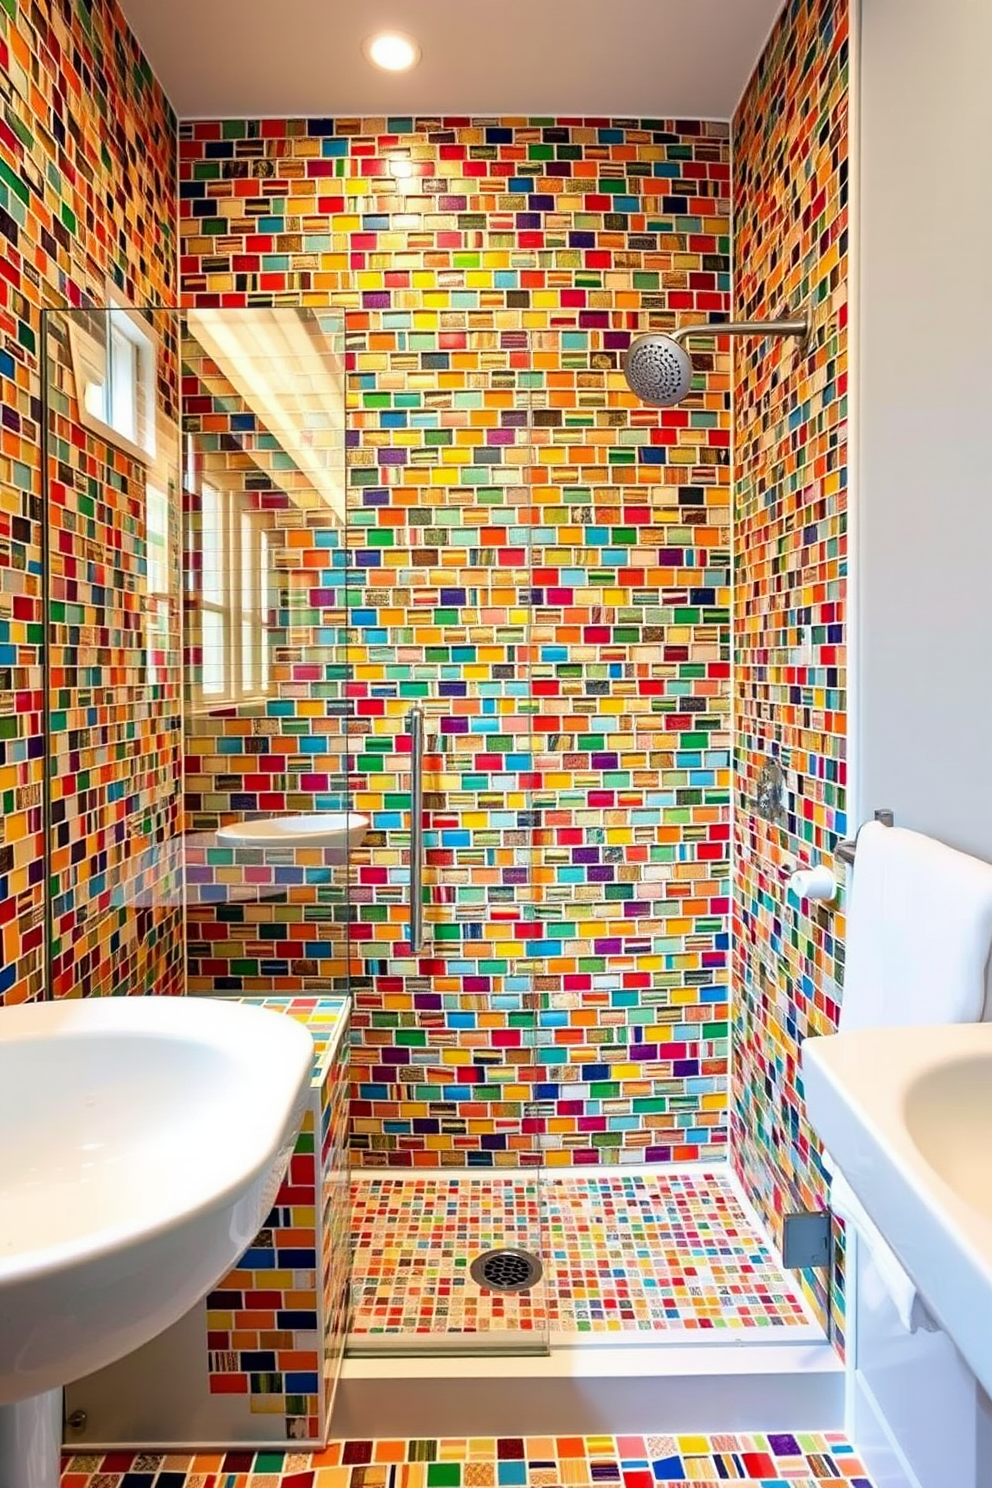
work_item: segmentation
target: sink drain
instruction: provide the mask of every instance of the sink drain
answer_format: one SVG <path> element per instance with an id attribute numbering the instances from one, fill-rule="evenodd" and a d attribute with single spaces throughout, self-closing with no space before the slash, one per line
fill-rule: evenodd
<path id="1" fill-rule="evenodd" d="M 521 1292 L 531 1289 L 541 1278 L 543 1270 L 540 1260 L 528 1251 L 516 1249 L 497 1249 L 483 1253 L 470 1265 L 470 1275 L 479 1286 L 490 1290 L 506 1292 Z"/>

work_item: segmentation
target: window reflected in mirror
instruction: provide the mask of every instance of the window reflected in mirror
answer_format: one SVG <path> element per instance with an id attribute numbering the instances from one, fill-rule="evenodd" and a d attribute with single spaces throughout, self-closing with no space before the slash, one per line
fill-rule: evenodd
<path id="1" fill-rule="evenodd" d="M 286 656 L 293 560 L 289 535 L 312 519 L 343 528 L 345 512 L 344 427 L 345 390 L 339 314 L 261 307 L 245 310 L 188 311 L 182 344 L 185 469 L 187 625 L 190 658 L 189 703 L 195 713 L 262 704 L 277 691 L 280 657 Z"/>
<path id="2" fill-rule="evenodd" d="M 114 285 L 108 285 L 108 308 L 74 312 L 66 322 L 79 422 L 84 428 L 144 464 L 153 464 L 156 458 L 157 382 L 159 354 L 158 338 L 147 319 L 124 300 Z"/>
<path id="3" fill-rule="evenodd" d="M 265 696 L 270 674 L 270 637 L 274 628 L 276 599 L 270 565 L 270 545 L 265 513 L 250 508 L 248 496 L 232 490 L 222 491 L 204 481 L 200 493 L 202 660 L 201 690 L 204 702 L 215 704 L 238 703 Z"/>

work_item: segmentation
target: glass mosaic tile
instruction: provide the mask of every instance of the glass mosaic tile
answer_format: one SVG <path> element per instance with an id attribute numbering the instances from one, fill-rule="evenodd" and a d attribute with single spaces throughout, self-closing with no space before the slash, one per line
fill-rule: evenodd
<path id="1" fill-rule="evenodd" d="M 69 446 L 56 445 L 55 480 L 62 493 L 44 509 L 42 478 L 42 308 L 103 301 L 109 277 L 137 304 L 171 303 L 176 299 L 175 116 L 113 0 L 95 0 L 85 6 L 7 0 L 0 8 L 0 63 L 4 103 L 0 213 L 3 273 L 0 277 L 0 403 L 2 407 L 0 585 L 0 1003 L 35 997 L 46 992 L 46 898 L 53 902 L 55 942 L 51 989 L 55 995 L 180 989 L 183 971 L 176 907 L 123 906 L 113 896 L 122 881 L 140 894 L 170 875 L 145 849 L 172 837 L 178 820 L 180 747 L 177 690 L 180 659 L 168 645 L 179 615 L 174 605 L 164 634 L 144 585 L 146 534 L 137 499 L 138 475 L 75 427 Z M 50 695 L 45 696 L 42 528 L 49 529 L 52 579 Z M 47 769 L 54 799 L 53 861 L 46 869 L 42 794 Z M 158 684 L 146 688 L 146 640 L 148 661 L 160 671 Z M 42 713 L 48 709 L 52 748 L 46 748 Z"/>
<path id="2" fill-rule="evenodd" d="M 353 1182 L 353 1334 L 465 1332 L 551 1329 L 557 1333 L 588 1334 L 674 1330 L 713 1334 L 810 1326 L 810 1318 L 789 1276 L 781 1271 L 763 1238 L 741 1206 L 727 1177 L 717 1172 L 641 1172 L 635 1173 L 454 1176 L 357 1176 Z M 508 1295 L 479 1288 L 468 1273 L 472 1260 L 483 1251 L 504 1246 L 536 1250 L 545 1266 L 545 1278 L 529 1292 Z"/>
<path id="3" fill-rule="evenodd" d="M 830 1033 L 836 1026 L 843 961 L 844 915 L 800 903 L 785 892 L 784 860 L 830 861 L 837 838 L 846 836 L 846 697 L 848 270 L 848 6 L 845 0 L 814 0 L 785 7 L 734 118 L 735 206 L 735 318 L 779 315 L 785 305 L 812 307 L 817 342 L 811 355 L 758 339 L 738 343 L 734 385 L 736 482 L 735 657 L 736 780 L 733 986 L 732 1151 L 746 1191 L 769 1225 L 787 1211 L 822 1207 L 825 1188 L 799 1085 L 799 1047 L 806 1034 Z M 786 773 L 786 820 L 770 826 L 753 809 L 757 778 L 769 755 Z M 839 1273 L 844 1247 L 838 1243 L 830 1313 L 838 1344 L 843 1315 Z M 822 1273 L 808 1273 L 810 1295 L 822 1319 L 828 1311 Z"/>
<path id="4" fill-rule="evenodd" d="M 252 1414 L 265 1415 L 271 1428 L 268 1441 L 319 1441 L 326 1430 L 343 1349 L 349 1300 L 347 1063 L 340 1046 L 347 1041 L 348 999 L 331 996 L 272 997 L 242 1000 L 303 1022 L 315 1043 L 310 1097 L 288 1166 L 265 1223 L 234 1268 L 221 1278 L 205 1299 L 207 1385 L 211 1394 L 238 1397 Z"/>
<path id="5" fill-rule="evenodd" d="M 743 1488 L 873 1488 L 856 1448 L 840 1433 L 783 1430 L 729 1435 L 678 1434 L 474 1439 L 336 1441 L 317 1454 L 276 1454 L 244 1452 L 189 1454 L 128 1453 L 69 1455 L 64 1460 L 61 1488 L 256 1488 L 442 1488 L 593 1488 L 597 1483 L 632 1488 L 732 1481 Z"/>
<path id="6" fill-rule="evenodd" d="M 166 311 L 151 313 L 147 325 L 155 359 L 155 456 L 150 465 L 83 425 L 70 349 L 74 337 L 104 349 L 110 338 L 109 311 L 46 316 L 48 468 L 47 474 L 49 658 L 51 995 L 59 997 L 122 995 L 181 995 L 185 990 L 180 822 L 182 791 L 179 492 L 178 367 L 172 318 Z"/>

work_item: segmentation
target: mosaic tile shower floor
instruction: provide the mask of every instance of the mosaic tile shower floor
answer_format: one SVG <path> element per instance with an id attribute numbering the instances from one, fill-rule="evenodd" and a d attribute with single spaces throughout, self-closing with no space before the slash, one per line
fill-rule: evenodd
<path id="1" fill-rule="evenodd" d="M 485 1175 L 481 1178 L 395 1175 L 357 1178 L 353 1185 L 353 1286 L 355 1305 L 351 1336 L 552 1329 L 555 1333 L 580 1334 L 681 1330 L 697 1332 L 810 1327 L 810 1316 L 724 1175 L 714 1171 L 635 1173 Z M 479 1289 L 468 1270 L 478 1253 L 503 1246 L 536 1250 L 545 1262 L 545 1279 L 528 1293 L 504 1294 Z"/>
<path id="2" fill-rule="evenodd" d="M 724 1434 L 502 1439 L 391 1440 L 335 1442 L 316 1455 L 237 1452 L 202 1454 L 111 1453 L 68 1456 L 65 1460 L 60 1488 L 583 1488 L 602 1485 L 631 1488 L 733 1481 L 741 1488 L 832 1488 L 873 1488 L 857 1452 L 840 1432 Z"/>

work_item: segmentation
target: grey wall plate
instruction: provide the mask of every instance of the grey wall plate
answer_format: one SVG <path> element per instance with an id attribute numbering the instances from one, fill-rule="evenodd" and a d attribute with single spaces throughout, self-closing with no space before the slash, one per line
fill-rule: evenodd
<path id="1" fill-rule="evenodd" d="M 783 1216 L 783 1264 L 786 1269 L 808 1269 L 828 1266 L 830 1259 L 831 1231 L 831 1216 L 829 1211 L 803 1211 Z"/>
<path id="2" fill-rule="evenodd" d="M 777 823 L 784 821 L 786 814 L 785 804 L 786 786 L 784 771 L 775 759 L 767 758 L 758 776 L 754 799 L 754 808 L 757 814 L 767 821 Z"/>

